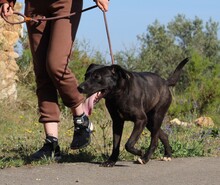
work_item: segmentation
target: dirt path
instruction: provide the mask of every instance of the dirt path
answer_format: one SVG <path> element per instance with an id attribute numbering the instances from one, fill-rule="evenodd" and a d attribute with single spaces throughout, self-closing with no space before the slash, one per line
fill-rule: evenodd
<path id="1" fill-rule="evenodd" d="M 3 185 L 70 185 L 74 184 L 81 185 L 142 185 L 146 184 L 153 185 L 214 185 L 220 185 L 220 157 L 216 158 L 194 158 L 174 159 L 170 162 L 165 162 L 154 160 L 145 165 L 140 165 L 129 162 L 118 162 L 116 166 L 112 168 L 105 168 L 101 167 L 97 164 L 85 163 L 51 164 L 53 165 L 34 167 L 29 167 L 11 168 L 0 170 L 0 184 Z"/>

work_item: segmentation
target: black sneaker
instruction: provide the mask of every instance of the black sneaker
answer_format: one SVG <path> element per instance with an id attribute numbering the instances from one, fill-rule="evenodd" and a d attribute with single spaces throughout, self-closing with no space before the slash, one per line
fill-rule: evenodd
<path id="1" fill-rule="evenodd" d="M 90 136 L 92 132 L 93 128 L 93 126 L 91 122 L 90 122 L 88 117 L 84 114 L 81 116 L 75 116 L 74 119 L 74 133 L 72 142 L 70 147 L 74 150 L 76 149 L 80 149 L 85 147 L 90 144 L 91 140 L 91 138 Z"/>
<path id="2" fill-rule="evenodd" d="M 30 156 L 31 160 L 39 160 L 45 158 L 51 158 L 56 160 L 57 161 L 61 159 L 60 147 L 59 147 L 57 139 L 56 140 L 56 141 L 51 140 L 50 138 L 47 138 L 46 137 L 45 142 L 42 148 Z"/>

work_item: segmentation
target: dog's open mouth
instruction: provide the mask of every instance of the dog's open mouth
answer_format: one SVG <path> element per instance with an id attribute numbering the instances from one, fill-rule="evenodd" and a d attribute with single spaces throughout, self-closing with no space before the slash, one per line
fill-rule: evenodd
<path id="1" fill-rule="evenodd" d="M 106 91 L 104 90 L 100 91 L 99 91 L 93 94 L 88 96 L 83 105 L 83 108 L 86 115 L 91 115 L 94 105 L 98 103 L 106 94 Z"/>

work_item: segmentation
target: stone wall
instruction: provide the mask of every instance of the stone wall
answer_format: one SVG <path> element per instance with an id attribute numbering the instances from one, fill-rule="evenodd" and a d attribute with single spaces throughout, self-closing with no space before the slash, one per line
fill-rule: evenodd
<path id="1" fill-rule="evenodd" d="M 0 17 L 0 101 L 5 100 L 13 101 L 16 100 L 17 96 L 17 87 L 16 83 L 18 79 L 17 75 L 16 74 L 19 68 L 18 67 L 16 63 L 16 59 L 20 56 L 15 52 L 14 48 L 19 38 L 22 34 L 22 26 L 24 26 L 20 24 L 16 25 L 12 25 L 7 23 Z M 20 11 L 22 7 L 22 5 L 18 3 L 17 3 L 15 7 L 15 11 Z M 15 21 L 21 18 L 18 16 L 13 16 L 13 18 L 10 18 Z"/>

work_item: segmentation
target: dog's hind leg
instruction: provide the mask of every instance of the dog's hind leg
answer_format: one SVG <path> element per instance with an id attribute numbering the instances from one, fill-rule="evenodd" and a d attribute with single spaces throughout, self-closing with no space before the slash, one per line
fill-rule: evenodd
<path id="1" fill-rule="evenodd" d="M 163 135 L 159 134 L 161 133 L 160 130 L 161 125 L 167 110 L 169 106 L 169 104 L 166 104 L 157 109 L 157 112 L 152 112 L 148 114 L 149 120 L 149 124 L 147 124 L 147 127 L 151 133 L 151 138 L 150 147 L 149 145 L 147 152 L 144 154 L 145 155 L 137 160 L 142 164 L 143 164 L 147 163 L 150 159 L 152 155 L 156 149 L 158 145 L 158 140 L 162 135 L 163 142 L 164 141 L 165 141 L 163 133 L 161 134 Z"/>
<path id="2" fill-rule="evenodd" d="M 147 120 L 147 119 L 145 120 L 139 120 L 134 123 L 134 127 L 130 137 L 127 142 L 125 146 L 125 149 L 129 152 L 135 155 L 137 155 L 143 157 L 144 153 L 144 151 L 137 149 L 134 147 L 140 137 L 141 134 L 146 126 Z"/>
<path id="3" fill-rule="evenodd" d="M 165 161 L 170 161 L 171 159 L 172 153 L 172 149 L 169 143 L 168 136 L 161 128 L 159 131 L 159 138 L 164 146 L 164 151 L 165 149 L 164 153 L 164 157 L 161 159 Z"/>
<path id="4" fill-rule="evenodd" d="M 153 131 L 151 134 L 151 140 L 150 145 L 147 151 L 144 155 L 144 156 L 138 159 L 138 162 L 141 164 L 146 164 L 150 159 L 152 155 L 156 149 L 158 145 L 158 141 L 159 133 L 158 131 Z"/>

